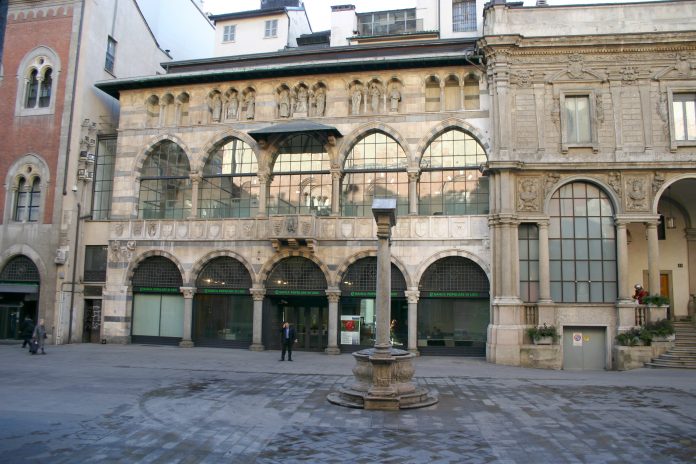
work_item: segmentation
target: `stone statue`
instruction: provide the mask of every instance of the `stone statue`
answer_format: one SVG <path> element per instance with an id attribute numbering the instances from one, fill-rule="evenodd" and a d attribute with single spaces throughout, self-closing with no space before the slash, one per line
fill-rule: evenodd
<path id="1" fill-rule="evenodd" d="M 357 116 L 360 112 L 360 105 L 362 97 L 362 94 L 360 90 L 361 89 L 355 88 L 352 94 L 352 114 Z"/>
<path id="2" fill-rule="evenodd" d="M 296 111 L 300 113 L 307 113 L 307 107 L 308 93 L 305 87 L 301 86 L 298 91 L 297 96 L 297 104 Z"/>
<path id="3" fill-rule="evenodd" d="M 324 116 L 325 109 L 326 103 L 326 96 L 325 91 L 321 88 L 316 90 L 315 100 L 316 116 Z"/>
<path id="4" fill-rule="evenodd" d="M 374 113 L 378 112 L 379 109 L 380 91 L 377 85 L 373 85 L 370 90 L 370 95 L 371 99 L 370 103 L 373 114 Z"/>
<path id="5" fill-rule="evenodd" d="M 219 94 L 216 93 L 212 99 L 212 118 L 214 122 L 220 122 L 221 118 L 222 110 L 222 101 Z"/>
<path id="6" fill-rule="evenodd" d="M 238 111 L 239 103 L 238 97 L 236 92 L 233 92 L 230 96 L 227 111 L 227 119 L 236 119 Z"/>
<path id="7" fill-rule="evenodd" d="M 398 112 L 398 108 L 401 97 L 400 91 L 396 85 L 394 85 L 391 90 L 390 95 L 390 111 L 393 112 Z"/>
<path id="8" fill-rule="evenodd" d="M 280 94 L 279 101 L 279 117 L 286 118 L 290 116 L 290 100 L 288 91 L 285 89 L 283 89 Z"/>
<path id="9" fill-rule="evenodd" d="M 255 107 L 255 95 L 252 93 L 254 92 L 250 92 L 246 95 L 245 99 L 246 107 L 246 119 L 254 119 Z"/>

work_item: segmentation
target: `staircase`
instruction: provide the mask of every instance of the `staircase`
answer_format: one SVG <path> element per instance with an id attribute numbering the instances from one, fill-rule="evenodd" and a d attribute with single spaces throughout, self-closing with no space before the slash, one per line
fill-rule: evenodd
<path id="1" fill-rule="evenodd" d="M 681 368 L 696 369 L 696 325 L 689 322 L 674 322 L 674 326 L 676 335 L 674 348 L 673 348 L 650 362 L 645 364 L 646 367 L 655 368 Z"/>

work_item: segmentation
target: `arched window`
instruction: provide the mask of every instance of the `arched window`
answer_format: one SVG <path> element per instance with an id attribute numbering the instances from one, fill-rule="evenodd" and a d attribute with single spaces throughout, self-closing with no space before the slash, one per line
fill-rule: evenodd
<path id="1" fill-rule="evenodd" d="M 342 191 L 342 216 L 372 216 L 371 206 L 374 198 L 397 198 L 397 215 L 408 215 L 408 190 L 407 159 L 401 146 L 392 138 L 382 132 L 374 132 L 360 139 L 353 147 L 346 159 L 344 167 L 345 176 L 343 180 Z"/>
<path id="2" fill-rule="evenodd" d="M 552 196 L 549 207 L 550 224 L 549 229 L 549 254 L 551 297 L 556 302 L 615 302 L 617 293 L 616 240 L 612 205 L 606 194 L 594 185 L 582 182 L 575 182 L 561 187 Z"/>
<path id="3" fill-rule="evenodd" d="M 255 155 L 251 147 L 241 140 L 234 137 L 218 147 L 216 151 L 210 156 L 203 170 L 201 182 L 199 184 L 199 198 L 198 217 L 205 218 L 249 217 L 254 215 L 257 209 L 259 190 L 257 174 L 258 166 Z"/>
<path id="4" fill-rule="evenodd" d="M 445 110 L 450 111 L 457 110 L 461 110 L 460 95 L 461 91 L 460 90 L 459 79 L 455 76 L 449 76 L 445 82 Z"/>
<path id="5" fill-rule="evenodd" d="M 26 85 L 25 102 L 25 108 L 35 108 L 39 91 L 38 71 L 37 69 L 33 69 L 30 74 Z"/>
<path id="6" fill-rule="evenodd" d="M 44 73 L 43 79 L 40 85 L 39 100 L 39 108 L 45 108 L 49 106 L 51 97 L 52 81 L 52 69 L 48 68 Z"/>
<path id="7" fill-rule="evenodd" d="M 484 149 L 473 137 L 459 129 L 449 129 L 433 140 L 425 151 L 421 160 L 421 174 L 419 184 L 419 215 L 470 215 L 485 214 L 489 213 L 488 178 L 482 175 L 479 168 L 487 159 Z"/>
<path id="8" fill-rule="evenodd" d="M 432 112 L 436 112 L 441 110 L 440 99 L 440 82 L 436 77 L 432 76 L 427 79 L 425 87 L 425 111 Z"/>
<path id="9" fill-rule="evenodd" d="M 10 259 L 0 272 L 0 281 L 7 282 L 27 282 L 40 283 L 40 274 L 34 262 L 29 258 L 23 255 L 19 255 Z"/>
<path id="10" fill-rule="evenodd" d="M 189 177 L 189 163 L 186 154 L 177 144 L 170 141 L 163 141 L 154 147 L 143 165 L 139 196 L 139 218 L 146 219 L 164 218 L 171 219 L 180 219 L 188 217 L 191 207 L 191 187 Z"/>
<path id="11" fill-rule="evenodd" d="M 268 203 L 269 214 L 302 214 L 313 213 L 319 215 L 329 215 L 331 206 L 332 187 L 329 156 L 320 141 L 311 136 L 305 135 L 298 135 L 290 138 L 280 147 L 272 169 L 273 177 L 270 187 L 270 193 Z"/>
<path id="12" fill-rule="evenodd" d="M 18 183 L 13 217 L 14 221 L 23 221 L 26 214 L 28 193 L 26 189 L 26 181 L 22 176 Z"/>
<path id="13" fill-rule="evenodd" d="M 40 178 L 35 178 L 32 184 L 29 194 L 28 217 L 28 222 L 34 222 L 38 221 L 39 217 L 40 201 L 41 194 L 40 187 Z"/>

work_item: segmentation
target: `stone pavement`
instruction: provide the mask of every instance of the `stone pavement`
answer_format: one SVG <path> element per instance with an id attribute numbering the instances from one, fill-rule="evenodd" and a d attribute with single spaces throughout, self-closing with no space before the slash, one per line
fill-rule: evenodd
<path id="1" fill-rule="evenodd" d="M 696 371 L 643 369 L 626 372 L 579 372 L 535 370 L 491 365 L 479 359 L 424 357 L 415 360 L 416 380 L 440 397 L 439 404 L 425 409 L 400 412 L 362 411 L 329 405 L 325 396 L 351 380 L 352 356 L 297 352 L 293 362 L 278 362 L 278 353 L 206 348 L 183 349 L 171 347 L 99 345 L 48 346 L 46 356 L 30 356 L 17 345 L 0 345 L 0 463 L 200 463 L 485 463 L 644 463 L 693 463 L 696 456 Z"/>

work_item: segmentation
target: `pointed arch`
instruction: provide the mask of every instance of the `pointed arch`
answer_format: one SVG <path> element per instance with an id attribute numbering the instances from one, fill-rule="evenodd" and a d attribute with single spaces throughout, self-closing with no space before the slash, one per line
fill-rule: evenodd
<path id="1" fill-rule="evenodd" d="M 349 134 L 343 137 L 338 148 L 340 166 L 343 166 L 349 153 L 358 142 L 363 138 L 375 132 L 381 132 L 395 140 L 404 152 L 407 158 L 409 165 L 411 165 L 413 160 L 413 155 L 408 142 L 401 134 L 401 133 L 392 127 L 379 121 L 375 120 L 358 127 Z"/>
<path id="2" fill-rule="evenodd" d="M 147 158 L 160 142 L 166 141 L 170 141 L 178 145 L 184 152 L 188 158 L 189 166 L 193 165 L 192 160 L 194 156 L 193 152 L 183 140 L 174 134 L 164 133 L 151 138 L 141 149 L 136 156 L 131 167 L 131 169 L 134 174 L 136 182 L 140 179 L 143 166 Z"/>
<path id="3" fill-rule="evenodd" d="M 491 152 L 489 139 L 481 130 L 464 120 L 457 118 L 448 118 L 433 127 L 422 137 L 418 143 L 415 151 L 416 161 L 419 165 L 425 149 L 440 135 L 450 129 L 458 129 L 468 133 L 484 148 L 487 156 Z"/>

